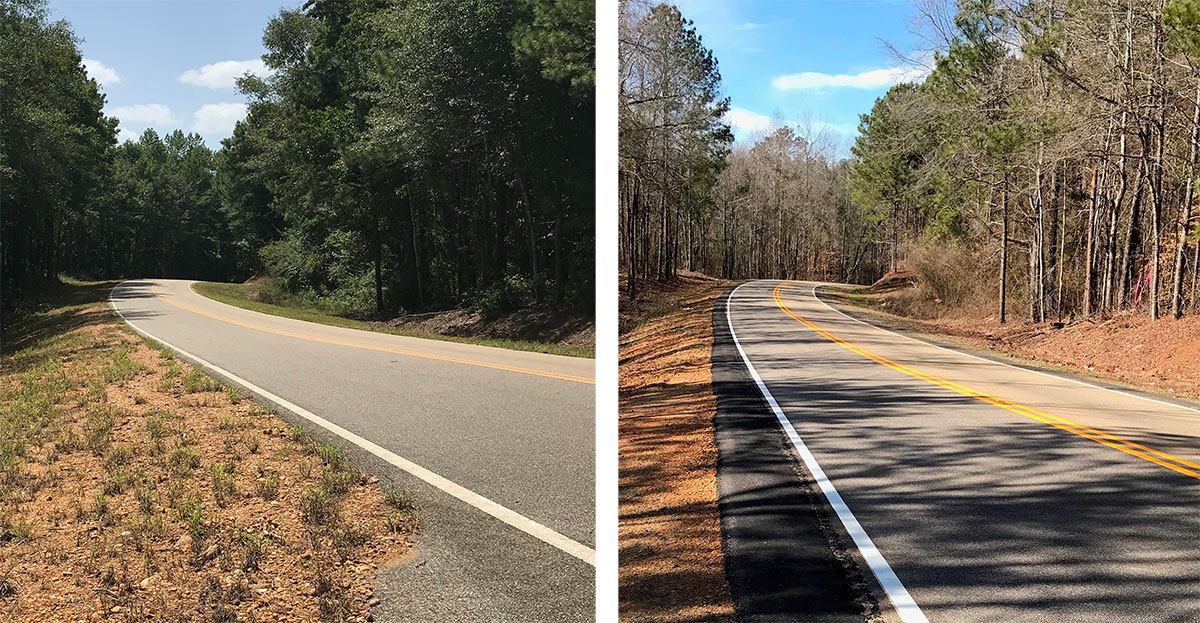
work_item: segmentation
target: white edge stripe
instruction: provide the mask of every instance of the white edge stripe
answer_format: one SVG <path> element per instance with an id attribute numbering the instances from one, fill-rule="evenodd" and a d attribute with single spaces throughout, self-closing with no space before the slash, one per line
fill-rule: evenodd
<path id="1" fill-rule="evenodd" d="M 915 342 L 943 350 L 958 355 L 1035 374 L 1073 383 L 1159 404 L 1200 413 L 1200 409 L 1136 394 L 1099 385 L 1078 379 L 1016 365 L 1007 362 L 995 360 L 939 345 L 930 341 L 903 334 L 855 317 L 832 306 L 820 297 L 817 290 L 825 286 L 819 284 L 813 286 L 812 293 L 813 297 L 831 310 L 865 326 L 881 331 Z"/>
<path id="2" fill-rule="evenodd" d="M 472 491 L 365 439 L 227 371 L 150 334 L 129 322 L 117 307 L 112 295 L 116 289 L 128 282 L 122 282 L 110 292 L 109 302 L 113 309 L 124 322 L 138 333 L 156 341 L 203 366 L 214 370 L 272 402 L 302 417 L 438 489 L 503 522 L 583 561 L 592 566 L 596 564 L 594 550 L 563 535 L 552 529 Z"/>
<path id="3" fill-rule="evenodd" d="M 883 589 L 905 623 L 928 623 L 927 619 L 868 535 L 857 520 L 785 415 L 750 361 L 737 338 L 731 318 L 731 311 L 734 295 L 746 282 L 736 287 L 726 300 L 726 318 L 728 327 L 738 352 L 762 395 L 767 401 L 784 431 L 811 473 L 820 489 L 831 505 Z"/>

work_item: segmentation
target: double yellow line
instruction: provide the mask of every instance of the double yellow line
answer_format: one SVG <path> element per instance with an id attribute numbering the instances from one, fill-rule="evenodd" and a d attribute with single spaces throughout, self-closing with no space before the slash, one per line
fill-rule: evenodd
<path id="1" fill-rule="evenodd" d="M 174 302 L 164 297 L 159 293 L 157 283 L 150 290 L 160 300 L 175 307 L 223 322 L 259 331 L 311 341 L 428 359 L 507 371 L 586 384 L 595 384 L 594 379 L 575 375 L 563 374 L 512 366 L 436 355 L 322 338 L 257 326 L 199 310 Z"/>
<path id="2" fill-rule="evenodd" d="M 1200 464 L 1122 438 L 1100 430 L 1090 427 L 941 378 L 915 369 L 866 350 L 809 321 L 792 311 L 782 300 L 781 291 L 788 282 L 781 282 L 773 291 L 773 297 L 778 307 L 792 318 L 823 337 L 866 358 L 910 376 L 1045 423 L 1162 466 L 1193 478 L 1200 479 Z"/>

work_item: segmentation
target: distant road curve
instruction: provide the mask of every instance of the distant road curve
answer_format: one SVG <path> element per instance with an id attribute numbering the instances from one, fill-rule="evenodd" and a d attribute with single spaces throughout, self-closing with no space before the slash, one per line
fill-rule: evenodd
<path id="1" fill-rule="evenodd" d="M 384 334 L 317 324 L 244 310 L 194 294 L 187 280 L 140 280 L 121 283 L 112 293 L 113 308 L 134 328 L 177 349 L 216 372 L 264 396 L 314 431 L 324 431 L 418 495 L 424 527 L 414 560 L 380 574 L 378 621 L 585 621 L 594 617 L 594 360 Z"/>
<path id="2" fill-rule="evenodd" d="M 819 299 L 820 283 L 755 281 L 741 285 L 729 296 L 726 319 L 745 363 L 770 405 L 762 417 L 776 419 L 789 446 L 821 488 L 898 610 L 894 614 L 907 621 L 1200 621 L 1200 438 L 1200 412 L 1191 404 L 1111 388 L 1067 375 L 1041 372 L 934 345 L 857 320 Z M 768 509 L 744 510 L 735 519 L 772 543 L 788 543 L 789 525 L 772 525 Z M 740 452 L 759 453 L 764 464 L 776 459 L 780 444 L 762 444 Z M 790 597 L 772 594 L 772 608 Z"/>

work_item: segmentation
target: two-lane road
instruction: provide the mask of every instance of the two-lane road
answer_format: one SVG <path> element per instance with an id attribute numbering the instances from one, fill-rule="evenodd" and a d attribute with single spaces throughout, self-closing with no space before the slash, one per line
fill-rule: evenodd
<path id="1" fill-rule="evenodd" d="M 905 616 L 913 621 L 1200 621 L 1200 413 L 1188 406 L 1102 387 L 1062 375 L 1042 373 L 939 347 L 860 322 L 819 300 L 819 283 L 758 281 L 741 285 L 729 298 L 727 319 L 746 358 L 779 409 L 764 415 L 794 429 L 793 448 L 813 473 L 825 473 L 827 491 L 845 503 L 839 518 L 861 527 L 859 546 L 872 542 L 881 556 L 867 558 L 893 598 L 912 599 Z M 779 452 L 780 446 L 766 446 L 760 452 Z"/>
<path id="2" fill-rule="evenodd" d="M 594 360 L 388 335 L 315 324 L 239 309 L 194 294 L 188 281 L 147 280 L 124 282 L 113 291 L 113 306 L 132 326 L 285 403 L 287 409 L 317 421 L 306 423 L 309 429 L 333 428 L 342 438 L 339 443 L 365 457 L 373 469 L 417 492 L 423 526 L 412 561 L 381 573 L 378 593 L 383 599 L 377 621 L 586 621 L 594 618 Z"/>

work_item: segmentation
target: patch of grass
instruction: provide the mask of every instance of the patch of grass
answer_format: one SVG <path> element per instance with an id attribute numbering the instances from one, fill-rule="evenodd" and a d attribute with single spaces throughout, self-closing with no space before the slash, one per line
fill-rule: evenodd
<path id="1" fill-rule="evenodd" d="M 361 480 L 361 474 L 349 469 L 343 469 L 325 468 L 322 474 L 322 484 L 323 488 L 336 495 L 340 496 L 346 494 L 352 486 Z"/>
<path id="2" fill-rule="evenodd" d="M 193 368 L 189 374 L 184 378 L 184 391 L 187 393 L 195 393 L 217 391 L 223 387 L 219 382 L 213 379 L 198 369 Z"/>
<path id="3" fill-rule="evenodd" d="M 127 343 L 112 351 L 110 360 L 103 373 L 103 377 L 106 383 L 110 383 L 132 379 L 146 369 L 142 364 L 135 362 L 129 357 L 135 345 Z"/>
<path id="4" fill-rule="evenodd" d="M 93 516 L 103 525 L 112 525 L 115 521 L 109 509 L 109 496 L 103 493 L 100 493 L 95 496 L 93 506 Z"/>
<path id="5" fill-rule="evenodd" d="M 122 468 L 117 468 L 114 470 L 110 470 L 109 474 L 104 483 L 103 490 L 106 495 L 117 495 L 128 489 L 131 484 L 131 478 L 128 472 Z"/>
<path id="6" fill-rule="evenodd" d="M 303 445 L 311 442 L 311 438 L 303 426 L 298 425 L 294 425 L 290 427 L 289 435 L 292 442 Z"/>
<path id="7" fill-rule="evenodd" d="M 247 572 L 259 569 L 266 553 L 267 542 L 264 537 L 252 534 L 239 528 L 238 542 L 243 550 L 243 561 L 241 568 Z"/>
<path id="8" fill-rule="evenodd" d="M 172 452 L 169 459 L 169 463 L 176 475 L 182 478 L 190 476 L 191 470 L 200 467 L 201 461 L 198 451 L 190 445 L 181 445 Z"/>
<path id="9" fill-rule="evenodd" d="M 256 482 L 256 494 L 264 500 L 272 500 L 276 498 L 278 494 L 280 483 L 280 477 L 278 473 L 267 471 L 260 466 L 259 469 L 259 476 Z"/>
<path id="10" fill-rule="evenodd" d="M 88 417 L 85 424 L 84 435 L 86 446 L 97 456 L 103 456 L 107 451 L 111 442 L 112 429 L 119 411 L 110 407 L 94 407 L 88 410 Z"/>
<path id="11" fill-rule="evenodd" d="M 244 391 L 236 387 L 228 387 L 228 397 L 233 404 L 239 404 L 243 400 L 249 397 Z"/>
<path id="12" fill-rule="evenodd" d="M 343 469 L 347 464 L 344 452 L 338 446 L 331 444 L 319 445 L 316 451 L 317 455 L 322 461 L 326 465 L 334 469 Z"/>
<path id="13" fill-rule="evenodd" d="M 381 487 L 389 504 L 394 508 L 400 511 L 413 511 L 417 510 L 417 505 L 415 499 L 408 490 L 389 487 Z"/>
<path id="14" fill-rule="evenodd" d="M 594 348 L 589 348 L 525 341 L 454 336 L 397 329 L 334 315 L 309 307 L 288 307 L 252 301 L 248 297 L 245 284 L 198 282 L 191 287 L 197 293 L 222 303 L 262 313 L 333 326 L 418 338 L 473 344 L 516 350 L 537 352 L 594 359 Z"/>
<path id="15" fill-rule="evenodd" d="M 234 469 L 232 465 L 225 463 L 218 463 L 212 466 L 212 481 L 214 496 L 218 505 L 223 508 L 236 498 L 237 492 Z"/>
<path id="16" fill-rule="evenodd" d="M 300 507 L 303 521 L 311 525 L 320 526 L 330 526 L 337 523 L 339 516 L 339 503 L 337 497 L 325 487 L 314 488 L 310 487 L 303 492 L 300 503 Z"/>
<path id="17" fill-rule="evenodd" d="M 120 467 L 128 465 L 133 455 L 133 449 L 128 446 L 113 446 L 110 449 L 106 458 L 105 467 L 110 471 Z"/>
<path id="18" fill-rule="evenodd" d="M 32 539 L 32 526 L 23 520 L 13 521 L 9 519 L 6 515 L 0 513 L 0 542 L 24 543 Z"/>
<path id="19" fill-rule="evenodd" d="M 143 514 L 150 515 L 153 511 L 153 493 L 149 488 L 142 487 L 137 490 L 136 495 L 139 505 L 139 509 Z"/>
<path id="20" fill-rule="evenodd" d="M 187 528 L 189 534 L 193 540 L 193 544 L 202 542 L 206 534 L 206 523 L 204 518 L 202 501 L 198 498 L 194 496 L 189 496 L 182 504 L 180 508 L 180 512 L 182 516 L 187 522 Z"/>

